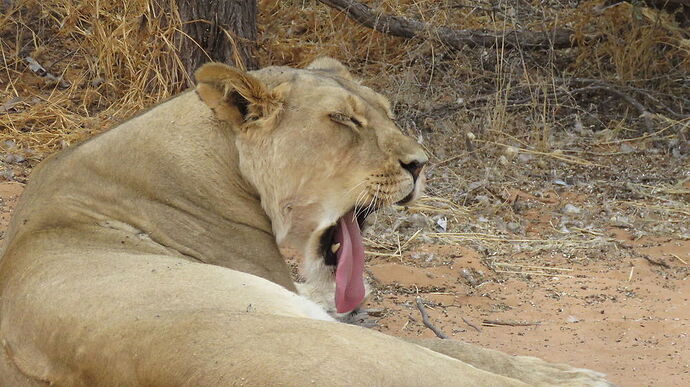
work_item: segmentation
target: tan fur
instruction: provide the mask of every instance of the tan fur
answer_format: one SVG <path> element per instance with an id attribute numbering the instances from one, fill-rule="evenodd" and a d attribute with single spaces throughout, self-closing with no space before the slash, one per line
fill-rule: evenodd
<path id="1" fill-rule="evenodd" d="M 294 247 L 305 257 L 302 266 L 309 295 L 329 309 L 328 292 L 332 292 L 333 273 L 320 256 L 318 240 L 322 232 L 355 206 L 389 205 L 422 188 L 399 163 L 426 162 L 423 150 L 395 127 L 388 102 L 382 96 L 356 83 L 339 62 L 324 58 L 305 71 L 280 66 L 247 73 L 218 64 L 209 64 L 197 71 L 198 86 L 78 146 L 51 156 L 34 170 L 5 237 L 0 267 L 0 386 L 119 386 L 322 385 L 458 386 L 497 385 L 605 385 L 598 373 L 502 354 L 451 341 L 410 343 L 372 331 L 335 322 L 320 305 L 298 295 L 278 246 Z"/>

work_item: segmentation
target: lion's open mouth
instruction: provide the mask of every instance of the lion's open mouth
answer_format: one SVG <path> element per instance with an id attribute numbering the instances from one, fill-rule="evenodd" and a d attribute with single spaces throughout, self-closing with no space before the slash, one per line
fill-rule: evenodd
<path id="1" fill-rule="evenodd" d="M 338 313 L 344 313 L 353 310 L 363 301 L 365 294 L 363 274 L 364 268 L 364 248 L 362 240 L 361 230 L 368 215 L 375 210 L 355 208 L 349 211 L 338 220 L 335 225 L 326 230 L 321 237 L 321 249 L 326 265 L 336 266 L 335 273 L 336 292 L 335 297 L 336 309 Z"/>

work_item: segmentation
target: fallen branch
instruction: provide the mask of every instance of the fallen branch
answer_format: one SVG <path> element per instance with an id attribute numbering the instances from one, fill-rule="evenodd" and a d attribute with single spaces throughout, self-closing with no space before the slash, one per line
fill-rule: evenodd
<path id="1" fill-rule="evenodd" d="M 514 321 L 510 321 L 492 320 L 485 319 L 484 321 L 483 319 L 483 325 L 488 326 L 498 326 L 502 325 L 505 326 L 536 326 L 541 325 L 541 322 Z"/>
<path id="2" fill-rule="evenodd" d="M 536 88 L 530 96 L 519 98 L 508 98 L 504 101 L 508 107 L 518 107 L 532 102 L 536 99 L 543 99 L 547 98 L 558 99 L 588 92 L 603 92 L 617 97 L 634 108 L 645 122 L 644 122 L 650 132 L 653 125 L 651 118 L 655 111 L 662 115 L 666 114 L 678 120 L 690 118 L 690 114 L 679 113 L 663 103 L 658 97 L 654 96 L 652 91 L 636 87 L 624 85 L 616 85 L 599 79 L 581 78 L 555 78 L 556 84 L 561 87 L 555 90 L 544 91 L 543 88 L 538 88 L 533 85 L 513 85 L 512 89 L 522 90 L 528 87 Z M 457 103 L 450 103 L 439 106 L 428 111 L 426 115 L 438 118 L 443 117 L 460 109 L 467 108 L 475 104 L 480 104 L 498 97 L 500 92 L 487 94 L 468 99 L 461 104 Z M 687 101 L 681 96 L 671 96 L 682 103 Z M 645 99 L 652 102 L 653 108 L 642 103 Z M 635 94 L 640 95 L 643 99 L 634 98 Z M 573 85 L 578 88 L 568 88 Z"/>
<path id="3" fill-rule="evenodd" d="M 384 14 L 373 10 L 368 6 L 353 0 L 318 0 L 335 9 L 342 11 L 353 20 L 367 27 L 383 33 L 408 39 L 417 37 L 432 39 L 456 49 L 460 49 L 466 46 L 473 47 L 493 47 L 520 48 L 528 50 L 535 50 L 555 48 L 567 48 L 575 46 L 572 40 L 573 31 L 565 29 L 555 29 L 551 31 L 536 31 L 522 30 L 500 31 L 457 29 L 445 27 L 435 27 L 429 24 L 413 19 Z"/>
<path id="4" fill-rule="evenodd" d="M 590 90 L 601 90 L 619 97 L 632 106 L 643 116 L 648 115 L 652 109 L 649 108 L 630 95 L 629 93 L 638 93 L 650 100 L 659 107 L 659 110 L 663 110 L 676 119 L 684 119 L 690 117 L 690 115 L 679 113 L 670 108 L 664 104 L 657 98 L 652 95 L 650 91 L 641 88 L 623 85 L 619 86 L 601 80 L 584 78 L 566 78 L 561 80 L 570 84 L 577 83 L 586 85 L 579 89 L 572 90 L 571 92 L 574 93 Z M 627 90 L 628 94 L 620 89 Z"/>
<path id="5" fill-rule="evenodd" d="M 425 326 L 434 332 L 437 337 L 443 339 L 449 338 L 441 331 L 430 322 L 421 297 L 416 297 L 416 304 L 422 316 L 423 322 Z"/>

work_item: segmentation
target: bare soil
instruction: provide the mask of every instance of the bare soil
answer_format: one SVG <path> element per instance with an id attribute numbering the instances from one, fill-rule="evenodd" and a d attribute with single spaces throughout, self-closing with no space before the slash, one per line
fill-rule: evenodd
<path id="1" fill-rule="evenodd" d="M 486 256 L 473 248 L 459 244 L 419 243 L 400 254 L 377 253 L 373 248 L 368 259 L 368 272 L 374 289 L 367 305 L 372 310 L 367 320 L 378 330 L 397 336 L 435 336 L 424 326 L 415 299 L 421 296 L 432 323 L 452 339 L 462 340 L 513 354 L 537 356 L 551 361 L 567 363 L 607 373 L 612 381 L 623 386 L 673 386 L 690 385 L 690 283 L 688 279 L 690 256 L 690 240 L 654 237 L 633 238 L 630 231 L 623 228 L 611 228 L 607 233 L 614 241 L 611 249 L 598 254 L 566 255 L 557 251 Z M 4 233 L 24 184 L 4 181 L 0 186 L 0 233 Z M 536 215 L 543 217 L 550 216 L 548 207 Z"/>

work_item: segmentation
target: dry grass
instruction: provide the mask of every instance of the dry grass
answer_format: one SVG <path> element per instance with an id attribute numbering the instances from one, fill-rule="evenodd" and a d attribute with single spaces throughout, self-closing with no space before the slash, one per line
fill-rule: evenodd
<path id="1" fill-rule="evenodd" d="M 12 111 L 0 115 L 0 140 L 13 140 L 19 147 L 33 151 L 31 155 L 39 158 L 69 143 L 82 139 L 104 129 L 114 121 L 122 119 L 143 108 L 179 92 L 186 81 L 186 74 L 175 49 L 174 38 L 181 24 L 176 13 L 163 15 L 147 1 L 120 1 L 86 2 L 59 0 L 36 1 L 22 0 L 13 3 L 0 20 L 2 67 L 0 71 L 0 81 L 4 87 L 0 91 L 3 102 L 14 100 L 21 102 L 12 106 Z M 65 88 L 54 82 L 47 82 L 30 71 L 23 60 L 26 55 L 32 57 L 50 71 L 66 80 L 69 86 Z"/>
<path id="2" fill-rule="evenodd" d="M 567 235 L 550 242 L 506 232 L 506 224 L 519 220 L 520 215 L 502 195 L 509 186 L 539 193 L 561 175 L 597 181 L 599 174 L 628 162 L 647 164 L 659 153 L 666 155 L 654 181 L 643 183 L 666 188 L 685 176 L 669 153 L 680 142 L 688 121 L 668 114 L 668 109 L 687 116 L 690 97 L 687 74 L 690 69 L 690 37 L 668 13 L 626 3 L 604 9 L 602 0 L 581 2 L 557 0 L 515 3 L 505 1 L 468 3 L 446 0 L 379 0 L 363 2 L 386 13 L 415 18 L 434 25 L 495 30 L 569 28 L 575 29 L 577 48 L 553 51 L 508 50 L 501 47 L 454 50 L 422 39 L 406 40 L 381 34 L 361 26 L 315 0 L 260 0 L 260 64 L 303 66 L 317 56 L 330 55 L 346 63 L 367 84 L 385 93 L 393 102 L 401 128 L 424 144 L 436 166 L 430 170 L 429 196 L 408 211 L 430 219 L 425 229 L 432 232 L 439 217 L 447 218 L 449 235 L 416 236 L 415 240 L 472 241 L 501 249 L 519 243 L 542 248 L 606 243 L 597 236 L 607 227 L 603 224 L 568 227 L 590 231 Z M 151 0 L 83 2 L 74 0 L 16 0 L 0 18 L 0 152 L 22 153 L 32 164 L 56 150 L 101 131 L 141 109 L 181 91 L 188 80 L 175 48 L 181 21 L 176 13 L 160 9 L 174 9 L 172 0 Z M 656 198 L 624 198 L 617 202 L 634 212 L 639 205 L 651 204 L 677 225 L 688 219 L 688 196 L 656 189 Z M 574 77 L 601 80 L 640 101 L 656 114 L 642 117 L 634 107 L 614 95 L 595 90 L 574 92 L 568 81 Z M 380 216 L 381 235 L 371 240 L 400 254 L 402 245 L 421 228 L 409 227 L 400 244 L 383 240 L 399 230 L 385 214 Z M 31 72 L 22 58 L 28 55 L 70 84 L 66 89 Z M 620 147 L 626 144 L 649 152 L 647 160 Z M 617 196 L 614 171 L 607 189 Z M 638 179 L 631 171 L 623 170 L 620 178 Z M 477 224 L 477 218 L 486 217 L 492 221 Z M 476 139 L 468 144 L 468 132 Z"/>

